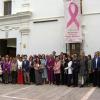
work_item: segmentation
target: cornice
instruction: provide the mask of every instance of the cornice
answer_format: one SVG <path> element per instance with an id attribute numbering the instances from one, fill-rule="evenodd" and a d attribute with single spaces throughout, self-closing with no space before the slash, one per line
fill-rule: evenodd
<path id="1" fill-rule="evenodd" d="M 0 21 L 13 20 L 23 18 L 28 18 L 32 16 L 32 12 L 28 11 L 26 12 L 21 12 L 14 14 L 10 15 L 0 16 Z"/>

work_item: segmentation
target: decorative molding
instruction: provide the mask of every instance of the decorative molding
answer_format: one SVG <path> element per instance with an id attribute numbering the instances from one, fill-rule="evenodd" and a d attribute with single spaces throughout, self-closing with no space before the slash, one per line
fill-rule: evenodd
<path id="1" fill-rule="evenodd" d="M 10 29 L 10 26 L 5 26 L 4 29 L 0 29 L 0 31 L 6 32 L 5 33 L 5 38 L 8 38 L 9 36 L 9 32 L 12 30 L 18 30 L 20 28 L 18 27 L 11 27 Z"/>
<path id="2" fill-rule="evenodd" d="M 4 31 L 7 32 L 5 31 L 17 30 L 19 29 L 19 27 L 15 27 L 9 28 L 11 26 L 5 26 L 4 29 L 0 29 L 0 31 Z"/>
<path id="3" fill-rule="evenodd" d="M 3 0 L 4 2 L 8 1 L 12 1 L 10 0 Z"/>
<path id="4" fill-rule="evenodd" d="M 15 14 L 10 15 L 0 16 L 0 21 L 13 20 L 17 18 L 18 19 L 22 18 L 31 17 L 32 16 L 32 12 L 28 11 L 24 12 L 19 12 Z"/>
<path id="5" fill-rule="evenodd" d="M 22 28 L 24 29 L 20 29 L 20 33 L 23 35 L 28 35 L 30 33 L 30 29 L 28 28 Z"/>
<path id="6" fill-rule="evenodd" d="M 81 14 L 84 16 L 91 15 L 100 15 L 100 12 L 93 12 L 91 13 L 85 13 Z"/>

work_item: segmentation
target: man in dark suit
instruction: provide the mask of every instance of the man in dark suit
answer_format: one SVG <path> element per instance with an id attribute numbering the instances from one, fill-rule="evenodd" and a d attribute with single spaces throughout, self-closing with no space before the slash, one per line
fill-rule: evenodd
<path id="1" fill-rule="evenodd" d="M 24 80 L 25 84 L 30 84 L 30 80 L 29 71 L 30 67 L 29 69 L 29 61 L 27 59 L 27 55 L 25 55 L 24 58 L 22 65 L 22 67 L 24 75 Z"/>
<path id="2" fill-rule="evenodd" d="M 93 80 L 93 85 L 95 86 L 99 86 L 100 88 L 100 61 L 99 52 L 96 52 L 94 57 L 93 60 L 93 77 L 94 75 Z"/>

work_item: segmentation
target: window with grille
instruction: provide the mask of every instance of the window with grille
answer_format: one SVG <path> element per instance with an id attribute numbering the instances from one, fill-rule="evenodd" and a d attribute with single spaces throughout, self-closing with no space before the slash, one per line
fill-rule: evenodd
<path id="1" fill-rule="evenodd" d="M 11 15 L 12 5 L 12 1 L 10 0 L 8 1 L 4 1 L 4 15 Z"/>

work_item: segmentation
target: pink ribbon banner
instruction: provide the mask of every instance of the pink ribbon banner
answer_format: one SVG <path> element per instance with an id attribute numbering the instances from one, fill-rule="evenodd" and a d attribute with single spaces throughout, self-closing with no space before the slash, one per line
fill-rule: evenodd
<path id="1" fill-rule="evenodd" d="M 82 41 L 81 24 L 81 20 L 80 22 L 81 17 L 80 8 L 80 0 L 64 0 L 65 15 L 65 42 L 68 43 L 81 43 Z"/>

